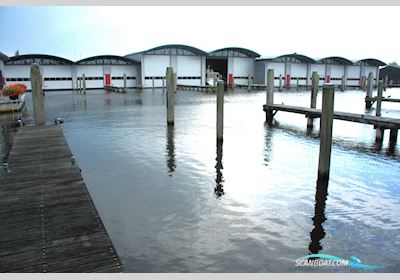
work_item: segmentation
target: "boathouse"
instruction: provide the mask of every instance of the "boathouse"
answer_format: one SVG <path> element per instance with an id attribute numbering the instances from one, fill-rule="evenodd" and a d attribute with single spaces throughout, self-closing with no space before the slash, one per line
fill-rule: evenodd
<path id="1" fill-rule="evenodd" d="M 249 76 L 253 80 L 252 83 L 254 83 L 254 79 L 255 59 L 261 55 L 249 49 L 234 47 L 229 47 L 212 51 L 207 54 L 206 62 L 207 68 L 211 68 L 212 70 L 220 73 L 224 81 L 229 85 L 235 84 L 238 85 L 247 85 Z"/>
<path id="2" fill-rule="evenodd" d="M 206 57 L 207 53 L 197 48 L 185 45 L 172 44 L 160 46 L 144 51 L 126 55 L 125 57 L 135 61 L 140 64 L 140 69 L 141 85 L 143 88 L 158 87 L 162 87 L 165 83 L 166 67 L 172 67 L 177 76 L 177 85 L 183 85 L 204 86 L 206 77 Z"/>
<path id="3" fill-rule="evenodd" d="M 381 68 L 380 71 L 379 75 L 380 79 L 384 80 L 386 77 L 387 76 L 389 84 L 389 85 L 393 84 L 398 85 L 400 84 L 400 66 L 388 65 L 388 66 Z"/>

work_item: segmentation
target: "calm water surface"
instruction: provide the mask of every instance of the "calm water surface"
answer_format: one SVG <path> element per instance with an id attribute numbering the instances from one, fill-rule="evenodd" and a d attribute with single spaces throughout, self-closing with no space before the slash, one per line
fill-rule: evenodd
<path id="1" fill-rule="evenodd" d="M 374 131 L 372 126 L 334 120 L 332 163 L 328 194 L 316 194 L 316 181 L 319 149 L 318 122 L 312 136 L 305 134 L 306 119 L 301 115 L 280 112 L 274 117 L 277 121 L 274 128 L 266 127 L 262 106 L 265 102 L 265 92 L 228 92 L 225 98 L 225 122 L 223 146 L 216 146 L 215 131 L 216 107 L 214 94 L 178 91 L 175 110 L 175 127 L 168 129 L 166 125 L 165 94 L 160 91 L 131 91 L 127 94 L 109 93 L 99 90 L 83 96 L 67 92 L 51 92 L 45 96 L 46 115 L 49 122 L 53 122 L 55 117 L 63 117 L 64 133 L 81 169 L 85 181 L 127 272 L 326 272 L 330 271 L 357 272 L 362 270 L 351 268 L 300 268 L 295 266 L 295 260 L 311 252 L 335 255 L 347 259 L 356 255 L 364 264 L 384 266 L 383 272 L 400 272 L 400 172 L 399 147 L 392 153 L 388 148 L 388 131 L 381 152 L 374 149 Z M 359 91 L 336 92 L 335 110 L 364 113 L 364 93 Z M 2 130 L 0 139 L 1 157 L 5 157 L 15 134 L 11 127 L 13 115 L 0 115 Z M 309 106 L 309 92 L 275 94 L 275 102 L 303 106 Z M 382 116 L 400 118 L 400 104 L 383 102 Z M 31 96 L 28 95 L 27 109 L 22 115 L 26 123 L 32 122 Z M 400 90 L 390 88 L 384 95 L 400 98 Z M 321 107 L 321 94 L 317 105 Z"/>

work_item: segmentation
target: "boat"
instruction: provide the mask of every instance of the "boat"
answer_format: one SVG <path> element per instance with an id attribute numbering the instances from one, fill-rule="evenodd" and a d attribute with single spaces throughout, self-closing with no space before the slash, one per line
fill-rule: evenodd
<path id="1" fill-rule="evenodd" d="M 26 93 L 21 94 L 18 99 L 14 100 L 12 100 L 7 97 L 0 97 L 0 114 L 5 113 L 15 112 L 20 111 L 24 108 L 25 104 L 25 97 Z"/>

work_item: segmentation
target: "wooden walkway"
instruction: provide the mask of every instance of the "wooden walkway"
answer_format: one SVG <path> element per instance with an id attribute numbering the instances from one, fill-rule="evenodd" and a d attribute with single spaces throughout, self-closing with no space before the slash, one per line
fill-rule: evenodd
<path id="1" fill-rule="evenodd" d="M 79 171 L 71 159 L 72 155 L 60 127 L 53 125 L 20 127 L 8 158 L 9 172 L 1 175 L 0 183 L 0 272 L 122 272 L 120 260 L 101 220 Z"/>
<path id="2" fill-rule="evenodd" d="M 342 120 L 373 125 L 377 127 L 386 128 L 393 128 L 397 129 L 400 128 L 400 119 L 380 117 L 373 116 L 369 115 L 341 112 L 335 111 L 334 114 L 334 119 Z M 309 117 L 317 118 L 321 116 L 321 110 L 319 109 L 308 108 L 295 106 L 274 104 L 275 105 L 263 105 L 264 111 L 271 109 L 276 112 L 278 111 L 282 111 L 294 113 L 303 114 Z"/>

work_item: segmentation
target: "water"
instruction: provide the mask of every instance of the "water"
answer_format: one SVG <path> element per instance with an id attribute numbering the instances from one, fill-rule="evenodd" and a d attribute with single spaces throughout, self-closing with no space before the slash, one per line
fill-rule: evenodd
<path id="1" fill-rule="evenodd" d="M 356 268 L 296 267 L 295 260 L 311 252 L 335 255 L 347 259 L 356 255 L 364 264 L 385 266 L 373 272 L 400 272 L 400 216 L 400 166 L 399 147 L 392 154 L 388 148 L 388 132 L 386 132 L 381 152 L 374 149 L 374 131 L 372 126 L 341 121 L 334 122 L 331 176 L 327 195 L 322 192 L 316 196 L 316 182 L 319 146 L 317 127 L 311 136 L 306 135 L 306 118 L 302 115 L 279 112 L 274 118 L 279 122 L 275 128 L 269 128 L 264 124 L 265 115 L 261 108 L 266 98 L 264 92 L 242 92 L 228 93 L 225 98 L 225 122 L 223 146 L 217 146 L 215 126 L 216 112 L 215 95 L 196 92 L 177 92 L 175 112 L 175 127 L 169 130 L 166 125 L 165 94 L 159 91 L 144 90 L 123 94 L 94 91 L 85 96 L 64 92 L 48 93 L 45 98 L 46 114 L 49 123 L 59 116 L 64 119 L 64 133 L 80 167 L 87 186 L 127 272 L 362 272 Z M 364 113 L 364 93 L 357 91 L 337 92 L 335 98 L 335 110 Z M 7 144 L 13 139 L 12 116 L 4 114 L 1 118 L 3 130 L 0 142 L 2 157 L 6 156 Z M 303 106 L 309 106 L 309 93 L 276 94 L 275 102 Z M 383 102 L 382 116 L 400 117 L 400 104 Z M 33 122 L 30 94 L 27 99 L 27 109 L 23 114 L 25 123 Z M 390 89 L 384 94 L 399 98 L 400 90 Z M 318 109 L 321 105 L 321 95 L 318 95 Z"/>

